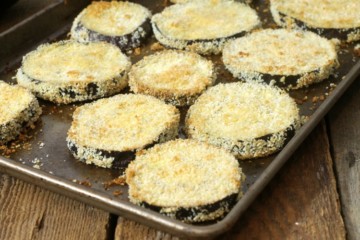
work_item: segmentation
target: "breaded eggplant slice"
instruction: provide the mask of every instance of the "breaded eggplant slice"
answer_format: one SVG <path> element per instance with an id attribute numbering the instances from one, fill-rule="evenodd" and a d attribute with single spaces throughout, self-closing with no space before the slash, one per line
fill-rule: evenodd
<path id="1" fill-rule="evenodd" d="M 177 4 L 167 7 L 160 13 L 154 15 L 151 19 L 153 31 L 157 40 L 162 44 L 168 47 L 178 49 L 194 51 L 201 54 L 216 54 L 220 53 L 226 41 L 232 38 L 239 37 L 252 30 L 260 25 L 260 21 L 256 11 L 252 9 L 246 4 L 229 0 L 217 0 L 213 1 L 205 0 L 197 0 L 182 4 Z"/>
<path id="2" fill-rule="evenodd" d="M 198 98 L 194 105 L 189 108 L 186 118 L 185 128 L 187 136 L 200 141 L 205 142 L 227 149 L 239 159 L 249 159 L 267 156 L 280 150 L 290 139 L 294 135 L 296 130 L 300 127 L 300 119 L 298 107 L 293 99 L 284 91 L 276 87 L 254 82 L 250 83 L 238 83 L 220 84 L 210 88 Z"/>
<path id="3" fill-rule="evenodd" d="M 35 96 L 28 90 L 24 88 L 17 85 L 10 85 L 0 80 L 0 144 L 4 144 L 10 141 L 15 139 L 18 135 L 28 127 L 37 121 L 42 112 L 41 108 Z"/>
<path id="4" fill-rule="evenodd" d="M 263 81 L 288 89 L 294 89 L 301 88 L 328 78 L 339 65 L 336 49 L 336 45 L 331 41 L 316 34 L 308 31 L 302 31 L 282 29 L 267 29 L 251 33 L 244 37 L 230 41 L 225 46 L 223 52 L 223 61 L 226 68 L 232 73 L 234 77 L 247 81 Z"/>
<path id="5" fill-rule="evenodd" d="M 142 60 L 133 65 L 129 73 L 129 82 L 130 88 L 133 92 L 151 95 L 175 106 L 183 106 L 193 104 L 197 97 L 210 86 L 214 84 L 216 77 L 214 66 L 212 62 L 195 53 L 185 51 L 165 50 L 143 58 Z"/>
<path id="6" fill-rule="evenodd" d="M 175 3 L 184 3 L 193 1 L 197 1 L 195 0 L 170 0 L 170 2 Z M 253 1 L 251 0 L 243 0 L 239 2 L 244 2 L 249 4 Z"/>
<path id="7" fill-rule="evenodd" d="M 241 186 L 244 176 L 237 160 L 227 151 L 208 144 L 192 140 L 177 139 L 166 143 L 156 145 L 150 149 L 138 152 L 135 160 L 131 162 L 126 170 L 126 181 L 129 187 L 129 197 L 130 201 L 136 204 L 156 211 L 167 216 L 186 222 L 201 222 L 213 220 L 223 217 L 233 206 L 242 195 Z"/>
<path id="8" fill-rule="evenodd" d="M 174 138 L 178 135 L 179 117 L 179 111 L 173 106 L 165 104 L 164 102 L 151 96 L 136 94 L 120 94 L 110 98 L 102 99 L 84 105 L 77 108 L 74 113 L 72 124 L 68 132 L 67 141 L 68 148 L 76 158 L 88 164 L 93 164 L 100 167 L 109 168 L 122 168 L 126 167 L 129 161 L 133 159 L 136 151 L 143 149 L 157 143 L 164 142 Z"/>
<path id="9" fill-rule="evenodd" d="M 37 97 L 57 103 L 68 103 L 95 99 L 112 95 L 119 92 L 128 85 L 127 74 L 130 69 L 131 64 L 127 56 L 122 53 L 119 48 L 105 42 L 96 42 L 83 44 L 73 41 L 62 41 L 51 44 L 46 44 L 39 46 L 36 50 L 29 53 L 23 58 L 21 67 L 17 72 L 16 77 L 19 85 L 23 86 L 31 90 Z"/>
<path id="10" fill-rule="evenodd" d="M 139 47 L 151 34 L 151 25 L 150 21 L 151 17 L 151 12 L 146 8 L 138 4 L 129 2 L 118 1 L 105 2 L 107 1 L 93 1 L 90 5 L 81 12 L 74 20 L 71 30 L 71 38 L 75 39 L 80 42 L 106 41 L 117 46 L 122 50 L 127 51 Z"/>
<path id="11" fill-rule="evenodd" d="M 285 27 L 306 29 L 317 33 L 328 38 L 337 38 L 351 42 L 360 40 L 360 15 L 358 10 L 360 9 L 360 1 L 356 0 L 330 0 L 332 1 L 324 0 L 271 0 L 270 8 L 274 21 L 280 26 Z"/>

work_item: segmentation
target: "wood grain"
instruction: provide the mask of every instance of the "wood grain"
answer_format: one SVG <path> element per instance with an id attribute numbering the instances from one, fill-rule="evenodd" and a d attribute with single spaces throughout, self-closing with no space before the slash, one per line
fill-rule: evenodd
<path id="1" fill-rule="evenodd" d="M 345 230 L 340 211 L 338 195 L 336 189 L 336 182 L 332 167 L 332 161 L 330 154 L 328 140 L 324 123 L 322 123 L 302 145 L 295 155 L 284 167 L 265 190 L 246 212 L 232 229 L 232 230 L 217 239 L 327 239 L 345 239 Z M 116 234 L 116 239 L 120 240 L 129 239 L 172 239 L 169 235 L 163 236 L 159 235 L 159 232 L 128 220 L 121 219 L 118 223 Z M 143 237 L 138 238 L 139 234 Z"/>
<path id="2" fill-rule="evenodd" d="M 109 219 L 109 213 L 99 210 L 68 198 L 51 192 L 0 173 L 0 239 L 40 239 L 49 240 L 64 239 L 71 240 L 106 239 Z"/>
<path id="3" fill-rule="evenodd" d="M 132 240 L 137 239 L 158 240 L 178 240 L 179 238 L 173 236 L 167 233 L 165 233 L 138 223 L 133 221 L 129 220 L 119 217 L 115 233 L 115 240 Z"/>
<path id="4" fill-rule="evenodd" d="M 231 231 L 222 237 L 222 239 L 307 239 L 345 239 L 345 230 L 342 218 L 340 212 L 339 200 L 336 188 L 336 180 L 333 172 L 331 156 L 324 122 L 322 122 L 301 146 L 299 150 L 295 153 L 293 158 L 288 161 L 276 177 L 254 203 Z"/>
<path id="5" fill-rule="evenodd" d="M 338 177 L 338 184 L 339 186 L 343 213 L 348 235 L 348 239 L 359 239 L 360 233 L 360 150 L 360 84 L 359 82 L 360 78 L 355 82 L 333 109 L 328 116 L 328 120 L 330 128 L 331 137 L 336 173 Z"/>

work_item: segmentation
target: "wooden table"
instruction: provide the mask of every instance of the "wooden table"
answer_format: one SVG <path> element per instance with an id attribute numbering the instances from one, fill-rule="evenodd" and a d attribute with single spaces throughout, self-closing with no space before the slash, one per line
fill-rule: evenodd
<path id="1" fill-rule="evenodd" d="M 232 229 L 217 239 L 360 239 L 360 128 L 360 78 L 355 82 L 333 109 L 301 146 Z M 177 237 L 152 229 L 134 222 L 40 188 L 4 174 L 0 173 L 0 240 L 16 239 L 76 239 L 176 239 Z"/>

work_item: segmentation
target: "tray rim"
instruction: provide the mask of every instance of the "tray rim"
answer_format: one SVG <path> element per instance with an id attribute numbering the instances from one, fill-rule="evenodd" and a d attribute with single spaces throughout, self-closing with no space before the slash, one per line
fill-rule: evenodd
<path id="1" fill-rule="evenodd" d="M 360 73 L 360 59 L 339 83 L 331 94 L 320 105 L 310 118 L 290 141 L 277 155 L 270 164 L 253 184 L 249 188 L 244 195 L 231 210 L 224 219 L 216 223 L 208 225 L 202 226 L 187 224 L 177 220 L 172 219 L 150 210 L 137 206 L 133 204 L 102 193 L 94 189 L 88 188 L 72 182 L 71 181 L 22 164 L 14 160 L 8 159 L 0 156 L 0 172 L 10 175 L 57 193 L 77 200 L 104 210 L 161 230 L 180 236 L 201 238 L 206 237 L 213 237 L 225 232 L 230 229 L 255 199 L 263 190 L 280 169 L 289 159 L 300 145 L 318 124 L 354 81 Z M 11 31 L 16 31 L 17 28 L 13 27 Z M 60 8 L 60 3 L 56 5 Z M 53 5 L 52 8 L 57 6 Z"/>

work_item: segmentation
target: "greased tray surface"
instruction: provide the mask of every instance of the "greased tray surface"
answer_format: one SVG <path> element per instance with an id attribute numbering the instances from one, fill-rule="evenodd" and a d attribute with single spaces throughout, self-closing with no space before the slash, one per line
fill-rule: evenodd
<path id="1" fill-rule="evenodd" d="M 106 210 L 177 235 L 197 237 L 205 237 L 214 236 L 229 229 L 301 143 L 349 86 L 358 74 L 360 66 L 359 57 L 354 53 L 354 44 L 342 44 L 339 53 L 340 67 L 333 76 L 323 82 L 301 90 L 291 91 L 290 95 L 297 101 L 302 117 L 308 119 L 306 123 L 281 152 L 270 157 L 240 162 L 244 172 L 247 177 L 242 187 L 244 196 L 223 220 L 199 225 L 189 225 L 163 216 L 159 214 L 132 204 L 128 201 L 127 187 L 118 182 L 114 184 L 114 180 L 122 173 L 118 170 L 103 169 L 76 161 L 68 150 L 65 142 L 67 131 L 70 126 L 74 109 L 83 103 L 58 106 L 46 101 L 39 101 L 43 109 L 43 114 L 35 126 L 17 140 L 6 146 L 0 146 L 0 167 L 0 171 L 7 173 L 41 186 Z M 274 27 L 268 8 L 268 1 L 254 1 L 253 5 L 261 17 L 264 27 Z M 236 81 L 223 67 L 220 56 L 210 56 L 218 70 L 218 77 L 217 82 L 231 82 Z M 152 37 L 140 51 L 129 54 L 133 63 L 154 52 L 151 47 L 157 41 Z M 170 3 L 160 0 L 158 1 L 135 1 L 151 9 L 153 14 L 160 11 Z M 0 79 L 10 82 L 15 82 L 12 78 L 20 63 L 18 62 L 9 69 L 0 73 Z M 187 108 L 181 108 L 182 122 L 186 113 Z M 182 126 L 179 131 L 180 137 L 184 137 Z M 34 43 L 27 51 L 34 49 L 38 43 Z M 61 35 L 56 28 L 52 30 L 56 35 Z M 69 11 L 73 11 L 72 5 L 68 5 Z M 4 65 L 0 69 L 5 69 Z"/>

